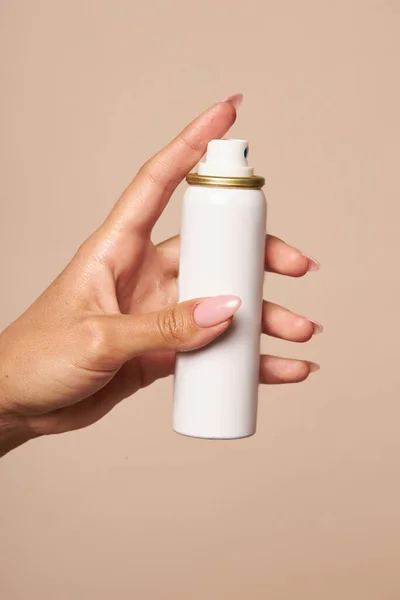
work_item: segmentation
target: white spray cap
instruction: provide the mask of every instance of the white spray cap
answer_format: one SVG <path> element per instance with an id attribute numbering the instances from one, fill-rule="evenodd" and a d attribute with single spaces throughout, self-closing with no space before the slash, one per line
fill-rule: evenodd
<path id="1" fill-rule="evenodd" d="M 198 174 L 202 175 L 226 177 L 248 177 L 253 175 L 253 168 L 249 166 L 247 161 L 248 149 L 248 143 L 246 140 L 234 139 L 216 139 L 209 142 L 207 148 L 207 153 L 203 160 L 199 163 Z"/>

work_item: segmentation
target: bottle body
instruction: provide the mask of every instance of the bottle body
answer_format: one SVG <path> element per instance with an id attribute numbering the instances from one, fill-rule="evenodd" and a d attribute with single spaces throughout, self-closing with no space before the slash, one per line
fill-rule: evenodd
<path id="1" fill-rule="evenodd" d="M 227 332 L 208 346 L 199 350 L 178 355 L 175 377 L 173 429 L 182 434 L 194 437 L 217 439 L 230 439 L 250 436 L 255 433 L 256 427 L 259 369 L 259 362 L 266 223 L 266 204 L 263 192 L 259 189 L 217 188 L 202 186 L 190 186 L 184 196 L 181 236 L 181 251 L 179 281 L 179 301 L 195 298 L 232 294 L 241 298 L 242 304 L 234 318 L 234 322 Z"/>

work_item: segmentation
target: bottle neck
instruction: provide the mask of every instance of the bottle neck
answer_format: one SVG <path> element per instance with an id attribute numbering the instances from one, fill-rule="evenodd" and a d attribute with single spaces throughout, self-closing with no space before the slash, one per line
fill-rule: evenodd
<path id="1" fill-rule="evenodd" d="M 254 189 L 261 189 L 265 184 L 265 178 L 260 176 L 254 175 L 247 177 L 226 177 L 207 175 L 202 175 L 199 173 L 190 173 L 186 178 L 186 182 L 190 185 L 207 187 L 220 188 Z"/>

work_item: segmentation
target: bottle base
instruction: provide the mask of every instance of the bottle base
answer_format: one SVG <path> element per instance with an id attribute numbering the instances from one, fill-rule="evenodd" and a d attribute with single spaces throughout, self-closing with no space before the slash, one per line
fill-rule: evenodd
<path id="1" fill-rule="evenodd" d="M 180 431 L 174 428 L 173 427 L 173 431 L 180 436 L 185 437 L 197 439 L 211 440 L 218 441 L 226 441 L 233 440 L 246 439 L 255 435 L 256 431 L 246 434 L 237 435 L 231 436 L 216 436 L 206 435 L 194 434 Z"/>

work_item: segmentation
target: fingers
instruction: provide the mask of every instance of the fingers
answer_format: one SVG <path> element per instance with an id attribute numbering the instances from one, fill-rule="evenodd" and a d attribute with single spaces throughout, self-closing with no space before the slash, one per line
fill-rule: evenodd
<path id="1" fill-rule="evenodd" d="M 161 259 L 164 272 L 168 275 L 174 277 L 178 277 L 179 269 L 180 247 L 180 236 L 175 236 L 164 241 L 157 245 L 157 247 Z"/>
<path id="2" fill-rule="evenodd" d="M 295 383 L 303 381 L 311 374 L 319 370 L 319 365 L 309 361 L 279 357 L 267 355 L 260 356 L 260 365 L 259 376 L 261 384 L 272 384 Z M 143 378 L 143 386 L 149 385 L 156 379 L 174 374 L 175 365 L 175 361 L 173 353 L 169 353 L 165 358 L 162 354 L 154 364 L 154 356 L 143 356 L 141 359 Z"/>
<path id="3" fill-rule="evenodd" d="M 320 267 L 318 261 L 309 255 L 304 253 L 276 237 L 269 234 L 266 239 L 265 254 L 265 270 L 283 275 L 295 277 L 300 277 L 304 275 L 309 271 L 317 271 Z M 157 246 L 165 259 L 165 263 L 168 269 L 172 272 L 178 273 L 180 242 L 179 235 L 164 241 Z"/>
<path id="4" fill-rule="evenodd" d="M 305 380 L 310 374 L 319 370 L 319 366 L 315 363 L 301 360 L 291 359 L 267 355 L 262 355 L 260 362 L 260 383 L 265 384 L 297 383 Z"/>
<path id="5" fill-rule="evenodd" d="M 317 322 L 296 314 L 281 306 L 264 300 L 262 312 L 262 332 L 271 336 L 282 339 L 295 342 L 305 342 L 311 339 L 312 336 L 323 331 L 323 327 Z"/>
<path id="6" fill-rule="evenodd" d="M 189 301 L 174 305 L 160 311 L 136 316 L 113 314 L 104 315 L 93 317 L 89 324 L 92 329 L 91 334 L 93 343 L 89 344 L 88 361 L 91 369 L 106 371 L 113 371 L 132 358 L 146 353 L 172 350 L 181 352 L 196 349 L 206 345 L 227 330 L 231 323 L 233 315 L 241 305 L 240 299 L 235 296 L 219 296 L 210 298 Z"/>
<path id="7" fill-rule="evenodd" d="M 205 153 L 208 142 L 213 139 L 222 137 L 234 123 L 238 104 L 238 97 L 234 97 L 213 106 L 198 117 L 189 125 L 169 144 L 142 167 L 116 205 L 109 218 L 114 225 L 120 229 L 149 233 L 159 217 L 175 188 Z"/>
<path id="8" fill-rule="evenodd" d="M 265 267 L 267 271 L 273 272 L 294 277 L 300 277 L 304 275 L 309 271 L 315 271 L 319 269 L 320 265 L 314 258 L 287 244 L 282 240 L 274 236 L 268 235 L 267 237 L 265 251 Z"/>

